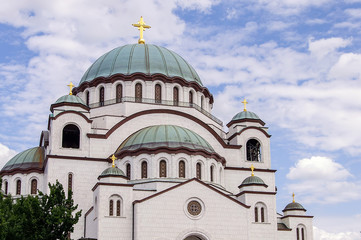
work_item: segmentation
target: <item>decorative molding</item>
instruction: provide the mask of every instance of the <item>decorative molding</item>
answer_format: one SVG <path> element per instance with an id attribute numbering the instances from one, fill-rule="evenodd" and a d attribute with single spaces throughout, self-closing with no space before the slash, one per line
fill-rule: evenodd
<path id="1" fill-rule="evenodd" d="M 248 171 L 251 172 L 251 169 L 250 168 L 238 167 L 227 167 L 227 166 L 223 169 L 228 170 L 244 171 Z M 278 170 L 269 169 L 265 169 L 255 168 L 254 171 L 257 172 L 275 172 Z"/>
<path id="2" fill-rule="evenodd" d="M 245 131 L 249 129 L 253 129 L 258 130 L 264 134 L 267 138 L 269 138 L 272 136 L 266 132 L 266 131 L 259 127 L 251 126 L 244 128 L 240 131 L 236 133 L 235 133 L 227 139 L 229 141 L 238 135 L 242 134 Z"/>
<path id="3" fill-rule="evenodd" d="M 243 191 L 235 195 L 236 197 L 240 196 L 244 194 L 251 194 L 266 195 L 275 195 L 278 193 L 274 192 L 270 192 L 256 191 Z"/>
<path id="4" fill-rule="evenodd" d="M 281 217 L 281 219 L 288 218 L 288 217 L 303 218 L 313 218 L 314 216 L 300 215 L 289 215 Z"/>
<path id="5" fill-rule="evenodd" d="M 56 103 L 51 105 L 50 110 L 52 113 L 54 109 L 54 108 L 64 106 L 71 106 L 83 108 L 85 110 L 89 112 L 90 108 L 89 107 L 84 105 L 80 103 L 72 103 L 66 102 L 62 102 L 60 103 Z"/>
<path id="6" fill-rule="evenodd" d="M 244 119 L 232 120 L 226 125 L 228 128 L 232 125 L 237 123 L 250 122 L 260 123 L 263 127 L 265 124 L 261 119 L 252 119 L 246 118 Z"/>
<path id="7" fill-rule="evenodd" d="M 96 183 L 94 187 L 93 186 L 92 191 L 95 191 L 98 186 L 111 186 L 126 187 L 133 187 L 134 185 L 135 184 L 130 184 L 114 183 L 105 183 L 99 182 L 97 183 Z"/>
<path id="8" fill-rule="evenodd" d="M 92 123 L 92 120 L 89 119 L 83 114 L 73 110 L 66 110 L 68 111 L 64 111 L 58 114 L 54 117 L 50 117 L 50 119 L 55 120 L 59 117 L 64 114 L 66 114 L 70 113 L 78 115 L 85 119 L 88 123 Z"/>

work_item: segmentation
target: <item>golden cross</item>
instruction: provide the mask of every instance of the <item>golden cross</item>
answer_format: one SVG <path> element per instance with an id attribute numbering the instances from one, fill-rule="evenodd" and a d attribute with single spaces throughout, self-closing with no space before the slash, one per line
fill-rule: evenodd
<path id="1" fill-rule="evenodd" d="M 245 98 L 242 102 L 244 105 L 244 111 L 247 111 L 246 106 L 246 104 L 248 103 Z"/>
<path id="2" fill-rule="evenodd" d="M 255 169 L 252 163 L 251 168 L 252 171 L 251 176 L 254 176 L 254 169 Z"/>
<path id="3" fill-rule="evenodd" d="M 114 169 L 115 165 L 115 160 L 117 159 L 114 154 L 113 154 L 111 158 L 112 162 L 112 166 Z"/>
<path id="4" fill-rule="evenodd" d="M 66 86 L 69 86 L 70 90 L 69 95 L 72 95 L 72 90 L 74 86 L 72 82 L 71 81 L 69 85 Z"/>
<path id="5" fill-rule="evenodd" d="M 293 203 L 295 203 L 295 194 L 293 193 L 292 195 L 293 199 Z"/>
<path id="6" fill-rule="evenodd" d="M 142 16 L 141 15 L 140 21 L 136 24 L 132 24 L 132 26 L 137 27 L 138 27 L 138 30 L 140 30 L 140 37 L 138 41 L 139 44 L 145 44 L 145 40 L 143 38 L 143 31 L 145 31 L 145 29 L 150 28 L 152 27 L 148 25 L 145 25 L 145 23 Z"/>

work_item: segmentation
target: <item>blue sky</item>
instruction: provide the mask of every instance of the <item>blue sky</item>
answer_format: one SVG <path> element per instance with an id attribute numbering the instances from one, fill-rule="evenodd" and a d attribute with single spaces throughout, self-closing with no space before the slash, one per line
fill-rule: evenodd
<path id="1" fill-rule="evenodd" d="M 361 223 L 361 71 L 361 0 L 257 0 L 251 1 L 173 0 L 125 1 L 113 0 L 97 1 L 71 0 L 0 1 L 0 124 L 0 167 L 16 153 L 38 144 L 41 130 L 45 130 L 50 105 L 59 97 L 67 93 L 67 85 L 71 80 L 77 85 L 82 75 L 94 60 L 104 53 L 118 46 L 137 42 L 138 31 L 131 26 L 142 14 L 146 23 L 153 27 L 144 34 L 148 43 L 164 46 L 178 53 L 191 63 L 215 98 L 213 113 L 227 123 L 242 107 L 241 102 L 245 96 L 249 102 L 248 109 L 256 113 L 266 122 L 271 134 L 272 168 L 277 169 L 278 202 L 277 207 L 279 213 L 291 199 L 291 193 L 295 192 L 297 201 L 303 204 L 310 214 L 315 215 L 315 239 L 360 239 Z"/>

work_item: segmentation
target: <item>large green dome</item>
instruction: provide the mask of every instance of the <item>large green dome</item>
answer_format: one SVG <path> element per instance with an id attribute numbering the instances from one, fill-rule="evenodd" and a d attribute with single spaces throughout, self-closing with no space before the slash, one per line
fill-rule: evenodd
<path id="1" fill-rule="evenodd" d="M 203 138 L 196 133 L 188 129 L 179 126 L 171 125 L 158 125 L 144 128 L 136 132 L 130 136 L 121 144 L 117 150 L 116 155 L 126 150 L 131 151 L 136 151 L 140 149 L 155 149 L 163 147 L 170 149 L 174 149 L 185 148 L 191 150 L 203 150 L 209 153 L 214 153 L 214 150 L 208 142 Z"/>
<path id="2" fill-rule="evenodd" d="M 17 170 L 21 171 L 36 170 L 42 170 L 44 161 L 44 155 L 45 155 L 43 147 L 36 147 L 29 149 L 19 153 L 7 162 L 3 168 L 2 168 L 1 172 L 12 172 Z"/>
<path id="3" fill-rule="evenodd" d="M 142 73 L 147 75 L 162 74 L 168 77 L 179 77 L 190 82 L 196 82 L 202 86 L 202 83 L 198 75 L 191 65 L 186 62 L 183 58 L 174 52 L 163 47 L 150 44 L 132 44 L 116 48 L 103 55 L 94 62 L 85 73 L 80 82 L 79 86 L 84 82 L 89 82 L 98 77 L 109 77 L 115 74 L 119 74 L 130 75 L 134 73 Z"/>

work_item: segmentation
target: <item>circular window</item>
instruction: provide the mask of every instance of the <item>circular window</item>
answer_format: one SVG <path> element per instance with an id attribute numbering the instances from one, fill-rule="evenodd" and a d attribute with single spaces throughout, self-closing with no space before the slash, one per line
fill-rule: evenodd
<path id="1" fill-rule="evenodd" d="M 191 214 L 193 216 L 197 216 L 201 213 L 202 209 L 202 208 L 201 204 L 197 201 L 193 200 L 189 202 L 187 207 L 189 214 Z"/>

